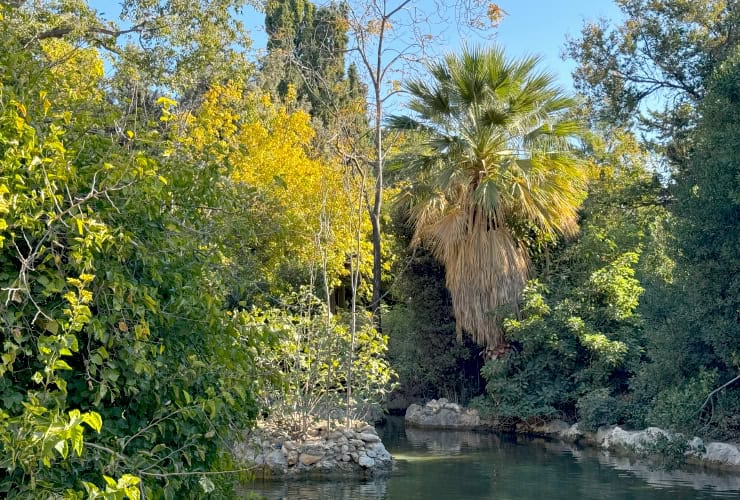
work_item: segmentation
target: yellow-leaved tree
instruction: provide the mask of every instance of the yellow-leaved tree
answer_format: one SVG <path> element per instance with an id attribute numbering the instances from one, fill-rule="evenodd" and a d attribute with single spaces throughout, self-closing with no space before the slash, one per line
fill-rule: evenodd
<path id="1" fill-rule="evenodd" d="M 310 147 L 314 134 L 309 115 L 305 111 L 291 108 L 296 96 L 289 92 L 285 104 L 274 102 L 268 95 L 258 92 L 246 92 L 239 82 L 230 82 L 212 88 L 206 93 L 200 106 L 196 111 L 183 117 L 182 143 L 207 160 L 221 165 L 225 180 L 257 192 L 253 206 L 243 209 L 270 211 L 269 219 L 258 235 L 263 256 L 260 262 L 263 274 L 273 279 L 277 273 L 302 273 L 309 278 L 314 278 L 329 291 L 338 285 L 347 272 L 347 259 L 350 254 L 370 255 L 364 235 L 370 230 L 367 216 L 357 209 L 359 185 L 348 177 L 345 167 L 339 162 L 310 156 Z M 360 237 L 358 253 L 358 227 Z"/>

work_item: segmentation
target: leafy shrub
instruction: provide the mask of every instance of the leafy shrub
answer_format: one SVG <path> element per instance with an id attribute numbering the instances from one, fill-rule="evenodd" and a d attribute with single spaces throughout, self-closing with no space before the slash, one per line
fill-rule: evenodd
<path id="1" fill-rule="evenodd" d="M 393 289 L 395 302 L 383 317 L 383 329 L 389 336 L 389 359 L 399 375 L 399 384 L 394 394 L 403 405 L 412 401 L 445 397 L 451 400 L 465 402 L 481 392 L 483 384 L 480 379 L 480 371 L 483 361 L 479 355 L 480 349 L 468 337 L 459 342 L 456 338 L 450 296 L 444 285 L 444 268 L 429 255 L 422 251 L 418 251 L 415 255 L 407 257 L 407 265 L 400 272 Z"/>
<path id="2" fill-rule="evenodd" d="M 602 426 L 613 424 L 619 421 L 620 417 L 619 406 L 617 399 L 611 396 L 609 388 L 600 388 L 594 390 L 579 398 L 576 404 L 579 426 L 579 428 L 588 431 L 594 431 Z"/>
<path id="3" fill-rule="evenodd" d="M 598 178 L 591 183 L 589 195 L 581 211 L 581 231 L 577 239 L 558 243 L 534 256 L 541 275 L 529 282 L 522 295 L 519 314 L 504 321 L 509 348 L 505 355 L 489 361 L 482 372 L 487 384 L 487 395 L 478 402 L 481 408 L 498 416 L 521 418 L 563 416 L 585 419 L 585 425 L 591 427 L 618 422 L 623 414 L 621 401 L 627 397 L 629 380 L 641 364 L 644 345 L 643 320 L 637 309 L 644 289 L 641 280 L 654 271 L 648 267 L 659 261 L 664 270 L 660 238 L 651 238 L 651 228 L 665 216 L 665 210 L 651 202 L 659 188 L 643 167 L 643 155 L 630 133 L 618 133 L 607 147 L 594 137 L 591 153 L 598 163 Z"/>
<path id="4" fill-rule="evenodd" d="M 650 459 L 658 468 L 662 469 L 671 470 L 679 467 L 686 462 L 686 453 L 689 448 L 688 442 L 684 435 L 680 434 L 669 436 L 660 433 L 653 442 L 644 444 L 642 448 L 638 451 L 638 455 Z"/>
<path id="5" fill-rule="evenodd" d="M 700 409 L 707 396 L 712 390 L 717 378 L 717 372 L 702 370 L 694 377 L 688 379 L 679 385 L 667 388 L 659 392 L 647 414 L 647 423 L 666 429 L 689 434 L 695 433 L 700 426 Z"/>
<path id="6" fill-rule="evenodd" d="M 272 419 L 297 431 L 305 432 L 311 423 L 318 419 L 347 417 L 352 418 L 366 418 L 369 412 L 376 410 L 392 387 L 396 375 L 387 361 L 388 337 L 381 334 L 373 327 L 368 316 L 360 316 L 354 338 L 347 319 L 328 313 L 325 305 L 305 287 L 283 300 L 284 307 L 280 309 L 242 311 L 238 315 L 239 321 L 247 331 L 270 338 L 271 346 L 260 353 L 256 360 L 257 368 L 268 379 L 260 394 L 260 401 Z"/>

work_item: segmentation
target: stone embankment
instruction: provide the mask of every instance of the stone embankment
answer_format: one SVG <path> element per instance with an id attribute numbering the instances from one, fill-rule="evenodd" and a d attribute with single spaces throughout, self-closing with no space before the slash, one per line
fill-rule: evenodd
<path id="1" fill-rule="evenodd" d="M 266 426 L 259 426 L 248 433 L 235 452 L 236 458 L 255 470 L 258 477 L 280 477 L 326 475 L 342 475 L 371 476 L 390 470 L 393 461 L 373 426 L 362 423 L 351 427 L 323 425 L 319 425 L 310 429 L 301 437 L 292 437 L 286 432 Z"/>
<path id="2" fill-rule="evenodd" d="M 581 430 L 578 423 L 572 425 L 559 419 L 535 425 L 520 422 L 515 429 L 516 433 L 544 436 L 572 443 L 599 447 L 606 450 L 637 453 L 648 451 L 663 437 L 673 440 L 683 438 L 654 426 L 643 430 L 626 430 L 618 426 L 601 427 L 595 433 Z M 444 399 L 430 401 L 424 406 L 413 404 L 408 407 L 405 419 L 407 425 L 422 428 L 482 430 L 495 429 L 497 423 L 483 420 L 476 410 L 468 409 Z M 688 462 L 733 470 L 740 471 L 740 446 L 731 443 L 717 442 L 705 442 L 697 436 L 686 441 L 686 458 Z"/>

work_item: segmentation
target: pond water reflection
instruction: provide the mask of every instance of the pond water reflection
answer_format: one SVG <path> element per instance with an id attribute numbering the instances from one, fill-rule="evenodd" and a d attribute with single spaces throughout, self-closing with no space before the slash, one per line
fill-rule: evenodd
<path id="1" fill-rule="evenodd" d="M 379 431 L 388 449 L 397 460 L 393 472 L 386 476 L 363 481 L 316 480 L 255 482 L 242 490 L 244 498 L 254 493 L 272 499 L 485 499 L 581 499 L 667 499 L 740 498 L 740 475 L 694 469 L 660 471 L 641 461 L 613 455 L 594 449 L 583 449 L 567 444 L 517 436 L 455 431 L 431 431 L 403 427 L 403 419 L 391 419 Z"/>

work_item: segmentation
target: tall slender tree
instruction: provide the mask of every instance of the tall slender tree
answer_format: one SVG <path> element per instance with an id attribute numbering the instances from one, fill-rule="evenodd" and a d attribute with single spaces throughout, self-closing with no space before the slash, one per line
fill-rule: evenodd
<path id="1" fill-rule="evenodd" d="M 329 130 L 328 135 L 344 123 L 341 117 L 346 116 L 346 109 L 359 99 L 364 102 L 366 90 L 352 75 L 357 69 L 352 66 L 345 72 L 348 40 L 347 7 L 345 3 L 333 3 L 318 7 L 309 1 L 295 0 L 271 0 L 266 7 L 265 25 L 268 36 L 267 48 L 268 52 L 263 65 L 263 79 L 267 87 L 281 97 L 286 95 L 290 86 L 296 92 L 298 100 L 303 102 L 314 118 L 314 125 L 319 128 Z M 326 134 L 320 134 L 320 139 L 326 142 Z M 364 119 L 363 108 L 360 113 L 360 122 Z"/>
<path id="2" fill-rule="evenodd" d="M 458 336 L 467 331 L 479 343 L 494 349 L 502 347 L 504 337 L 498 318 L 501 311 L 515 307 L 528 275 L 528 247 L 532 242 L 576 233 L 576 212 L 584 196 L 584 168 L 571 150 L 572 142 L 580 127 L 566 116 L 575 102 L 555 86 L 553 75 L 537 70 L 538 58 L 508 60 L 500 47 L 488 50 L 465 48 L 460 55 L 449 55 L 441 62 L 427 66 L 431 78 L 412 80 L 405 85 L 412 98 L 408 106 L 413 115 L 391 117 L 390 126 L 421 132 L 422 140 L 400 163 L 408 181 L 400 196 L 415 227 L 414 244 L 426 244 L 445 267 L 447 285 L 452 295 Z"/>

